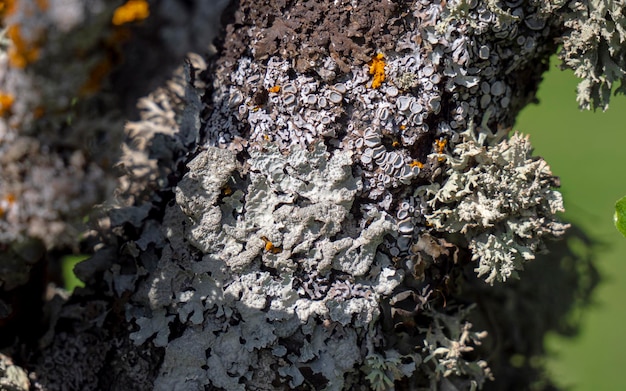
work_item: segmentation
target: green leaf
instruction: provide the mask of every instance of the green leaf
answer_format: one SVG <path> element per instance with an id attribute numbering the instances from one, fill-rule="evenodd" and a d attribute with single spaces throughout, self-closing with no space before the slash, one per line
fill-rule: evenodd
<path id="1" fill-rule="evenodd" d="M 617 201 L 615 207 L 616 209 L 614 217 L 614 221 L 617 228 L 626 238 L 626 196 Z"/>

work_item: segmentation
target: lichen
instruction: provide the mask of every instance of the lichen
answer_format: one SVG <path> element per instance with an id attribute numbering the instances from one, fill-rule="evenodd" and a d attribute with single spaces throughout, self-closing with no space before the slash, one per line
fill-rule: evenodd
<path id="1" fill-rule="evenodd" d="M 147 1 L 143 0 L 129 0 L 124 4 L 115 9 L 112 20 L 113 25 L 119 26 L 120 25 L 145 19 L 149 16 L 149 5 Z"/>
<path id="2" fill-rule="evenodd" d="M 27 391 L 31 389 L 31 385 L 28 377 L 28 373 L 22 368 L 14 364 L 10 357 L 0 353 L 0 389 L 8 391 Z"/>
<path id="3" fill-rule="evenodd" d="M 383 1 L 363 1 L 351 9 L 349 18 L 343 10 L 343 6 L 349 6 L 349 1 L 340 6 L 332 1 L 325 1 L 314 6 L 302 3 L 285 4 L 281 2 L 269 5 L 260 11 L 254 2 L 242 4 L 241 11 L 236 16 L 240 23 L 248 24 L 251 20 L 261 34 L 252 48 L 255 58 L 262 59 L 282 52 L 294 59 L 296 71 L 304 73 L 318 68 L 315 64 L 330 56 L 337 59 L 338 67 L 344 72 L 350 71 L 351 67 L 368 62 L 374 53 L 364 49 L 360 41 L 375 42 L 381 45 L 381 50 L 393 46 L 393 41 L 389 35 L 384 33 L 386 28 L 394 29 L 392 16 L 398 5 L 393 1 L 385 0 Z M 285 17 L 276 18 L 277 14 Z"/>
<path id="4" fill-rule="evenodd" d="M 418 365 L 422 358 L 417 355 L 408 355 L 402 356 L 396 351 L 391 350 L 385 352 L 385 356 L 375 353 L 369 354 L 366 358 L 363 370 L 367 374 L 366 378 L 369 382 L 372 390 L 377 391 L 392 390 L 396 381 L 405 378 L 410 377 L 416 369 L 416 359 Z"/>
<path id="5" fill-rule="evenodd" d="M 582 79 L 578 86 L 578 94 L 577 101 L 582 109 L 601 108 L 606 111 L 612 93 L 625 93 L 626 69 L 626 53 L 624 43 L 626 39 L 626 9 L 624 3 L 619 1 L 577 0 L 566 2 L 560 1 L 548 2 L 563 6 L 560 12 L 566 31 L 563 37 L 563 47 L 558 56 L 563 62 L 563 66 L 574 70 L 575 75 Z"/>
<path id="6" fill-rule="evenodd" d="M 39 388 L 45 387 L 49 390 L 78 389 L 92 391 L 98 389 L 98 372 L 103 368 L 110 345 L 98 333 L 80 333 L 76 335 L 60 331 L 56 336 L 54 342 L 54 353 L 41 358 L 37 369 Z"/>
<path id="7" fill-rule="evenodd" d="M 490 283 L 511 279 L 541 249 L 543 238 L 560 234 L 565 227 L 553 215 L 563 207 L 560 195 L 551 188 L 558 184 L 543 160 L 532 157 L 527 138 L 492 134 L 490 127 L 511 125 L 519 109 L 533 98 L 547 55 L 554 50 L 558 19 L 542 14 L 547 8 L 534 2 L 418 1 L 409 2 L 377 1 L 258 2 L 242 0 L 233 4 L 214 60 L 191 54 L 172 79 L 139 101 L 135 119 L 126 123 L 118 186 L 116 202 L 100 221 L 104 241 L 91 259 L 77 267 L 77 274 L 112 302 L 100 320 L 122 325 L 130 346 L 155 352 L 141 386 L 154 380 L 154 389 L 316 389 L 399 388 L 408 383 L 422 389 L 480 389 L 491 374 L 475 349 L 486 333 L 470 329 L 468 311 L 458 309 L 466 286 L 474 284 L 476 277 L 462 268 L 469 264 Z M 191 48 L 207 49 L 201 38 L 215 36 L 215 25 L 207 21 L 227 2 L 162 2 L 148 11 L 127 14 L 128 26 L 112 27 L 113 5 L 100 23 L 114 31 L 147 28 L 121 46 L 144 63 L 115 63 L 108 52 L 91 58 L 62 89 L 48 88 L 39 95 L 27 73 L 37 71 L 38 61 L 58 58 L 64 51 L 43 45 L 40 60 L 29 62 L 2 92 L 16 97 L 2 116 L 11 166 L 44 150 L 32 137 L 27 143 L 10 126 L 25 119 L 38 124 L 34 109 L 51 95 L 58 106 L 43 105 L 43 116 L 51 125 L 75 93 L 99 96 L 109 81 L 134 106 L 139 84 L 147 89 L 168 64 L 159 62 L 162 52 L 178 60 Z M 71 112 L 69 145 L 80 145 L 82 135 L 122 135 L 121 118 L 77 118 L 82 106 Z M 91 184 L 98 178 L 97 164 L 91 176 L 80 176 L 96 157 L 82 152 L 48 159 L 55 170 L 43 172 L 61 178 L 68 166 L 77 167 L 79 183 Z M 10 219 L 36 196 L 14 187 L 0 193 L 0 219 Z M 108 344 L 61 336 L 51 349 L 79 361 L 84 356 L 73 351 L 74 342 L 91 344 L 112 356 L 118 354 Z M 44 358 L 40 369 L 55 387 L 66 373 Z M 50 183 L 84 200 L 90 193 L 56 178 Z M 79 40 L 82 34 L 57 34 L 64 23 L 51 23 L 51 43 L 60 36 Z M 87 378 L 106 373 L 103 362 L 93 359 Z M 56 142 L 57 126 L 44 127 L 39 137 Z M 11 180 L 16 183 L 34 173 L 40 170 L 22 171 Z M 130 0 L 118 10 L 148 3 Z M 60 61 L 44 76 L 58 75 Z M 116 54 L 121 41 L 106 49 Z M 18 96 L 19 86 L 32 93 Z M 474 322 L 488 328 L 492 322 Z"/>
<path id="8" fill-rule="evenodd" d="M 415 193 L 424 197 L 429 207 L 426 218 L 436 231 L 464 234 L 473 253 L 473 260 L 478 261 L 477 272 L 490 284 L 517 276 L 517 271 L 522 270 L 524 263 L 534 258 L 537 251 L 541 250 L 545 238 L 561 236 L 569 225 L 557 221 L 556 213 L 564 210 L 561 193 L 553 189 L 558 183 L 544 160 L 531 155 L 532 149 L 528 138 L 516 133 L 509 139 L 497 141 L 502 135 L 493 139 L 492 144 L 484 146 L 477 138 L 474 128 L 470 127 L 462 136 L 464 141 L 457 144 L 451 154 L 446 156 L 448 164 L 443 185 L 429 185 L 418 188 Z"/>
<path id="9" fill-rule="evenodd" d="M 424 359 L 425 364 L 432 363 L 435 378 L 446 377 L 449 382 L 453 381 L 453 375 L 458 376 L 469 375 L 473 379 L 470 383 L 470 389 L 474 390 L 483 386 L 484 382 L 492 377 L 486 361 L 482 360 L 471 361 L 467 360 L 468 353 L 472 352 L 475 346 L 480 345 L 482 340 L 487 336 L 486 332 L 471 331 L 472 325 L 468 322 L 460 321 L 472 308 L 465 308 L 452 315 L 429 311 L 428 315 L 432 316 L 433 322 L 430 328 L 426 332 L 426 337 L 424 341 L 424 349 L 429 353 Z"/>
<path id="10" fill-rule="evenodd" d="M 264 369 L 255 365 L 262 352 L 285 350 L 282 358 L 274 363 L 285 375 L 304 367 L 324 378 L 330 389 L 341 389 L 344 375 L 363 361 L 358 348 L 367 338 L 369 328 L 380 316 L 378 302 L 380 295 L 389 295 L 400 282 L 402 275 L 391 267 L 389 259 L 377 255 L 376 249 L 393 226 L 384 214 L 374 215 L 372 223 L 362 232 L 346 230 L 350 223 L 350 210 L 361 183 L 351 175 L 351 154 L 343 152 L 328 153 L 324 144 L 319 143 L 306 150 L 295 147 L 285 157 L 273 143 L 265 143 L 261 149 L 252 152 L 244 171 L 230 151 L 209 147 L 189 162 L 190 172 L 177 184 L 176 204 L 168 209 L 187 222 L 184 235 L 203 255 L 201 260 L 182 268 L 170 268 L 170 250 L 164 253 L 157 267 L 157 277 L 146 281 L 149 300 L 145 311 L 129 311 L 126 316 L 135 320 L 138 330 L 132 335 L 135 342 L 142 343 L 156 334 L 155 344 L 162 347 L 167 335 L 159 332 L 175 319 L 165 314 L 174 311 L 178 316 L 178 321 L 189 325 L 179 344 L 202 344 L 194 359 L 205 360 L 209 369 L 188 376 L 201 384 L 232 389 L 245 389 L 237 379 L 247 378 Z M 160 388 L 171 384 L 180 374 L 178 355 L 190 351 L 170 341 L 166 348 L 165 364 L 156 383 Z M 315 272 L 326 277 L 330 283 L 325 296 L 311 296 L 302 286 L 309 283 L 307 274 Z M 299 386 L 299 376 L 290 376 L 292 386 Z M 381 276 L 368 274 L 374 268 L 382 271 Z M 322 321 L 330 323 L 324 327 L 315 324 Z M 231 190 L 227 195 L 223 190 L 227 184 Z M 178 293 L 173 297 L 168 293 L 171 289 Z M 279 246 L 282 251 L 268 251 Z M 188 333 L 199 333 L 194 339 Z"/>
<path id="11" fill-rule="evenodd" d="M 379 53 L 373 57 L 370 63 L 369 68 L 369 74 L 373 76 L 372 82 L 371 84 L 371 88 L 375 89 L 380 87 L 385 80 L 385 66 L 384 55 L 381 53 Z"/>
<path id="12" fill-rule="evenodd" d="M 478 259 L 478 273 L 490 282 L 511 278 L 521 265 L 518 259 L 498 259 L 502 251 L 488 235 L 505 242 L 500 230 L 509 229 L 514 240 L 508 246 L 535 252 L 541 248 L 539 236 L 528 237 L 528 223 L 542 226 L 546 234 L 556 234 L 560 226 L 544 227 L 538 221 L 523 218 L 530 211 L 549 219 L 561 205 L 558 193 L 546 190 L 555 184 L 549 171 L 530 156 L 530 148 L 517 136 L 497 144 L 488 127 L 511 124 L 518 109 L 531 99 L 544 63 L 536 60 L 555 48 L 542 37 L 547 33 L 517 16 L 531 5 L 517 4 L 505 13 L 494 2 L 459 5 L 435 2 L 387 3 L 375 13 L 379 21 L 361 19 L 370 5 L 352 4 L 351 22 L 339 17 L 329 1 L 307 5 L 291 4 L 261 6 L 266 12 L 258 14 L 258 4 L 242 0 L 228 25 L 219 56 L 206 67 L 215 71 L 210 78 L 198 72 L 194 76 L 206 84 L 205 106 L 171 116 L 167 98 L 145 111 L 142 120 L 126 129 L 153 129 L 155 123 L 173 127 L 172 117 L 201 118 L 198 146 L 181 169 L 185 156 L 150 163 L 168 170 L 151 171 L 154 178 L 173 177 L 153 203 L 164 208 L 160 222 L 150 226 L 142 220 L 156 209 L 133 207 L 128 247 L 143 274 L 136 278 L 118 265 L 105 273 L 106 281 L 121 295 L 135 281 L 137 289 L 126 309 L 126 319 L 133 323 L 135 343 L 164 345 L 165 357 L 155 384 L 156 389 L 218 387 L 229 389 L 273 389 L 277 383 L 291 388 L 344 389 L 368 384 L 381 389 L 412 380 L 421 387 L 481 387 L 490 374 L 485 363 L 464 356 L 485 334 L 445 323 L 466 324 L 467 313 L 448 310 L 459 305 L 450 288 L 465 281 L 453 271 L 471 260 L 466 248 Z M 516 183 L 523 206 L 490 205 L 509 191 L 506 176 Z M 371 26 L 367 36 L 382 38 L 358 44 L 364 26 Z M 485 196 L 472 198 L 470 189 L 482 186 Z M 541 197 L 554 197 L 550 210 Z M 312 34 L 306 26 L 314 21 L 318 27 Z M 529 75 L 521 86 L 518 75 Z M 482 122 L 475 134 L 473 122 Z"/>

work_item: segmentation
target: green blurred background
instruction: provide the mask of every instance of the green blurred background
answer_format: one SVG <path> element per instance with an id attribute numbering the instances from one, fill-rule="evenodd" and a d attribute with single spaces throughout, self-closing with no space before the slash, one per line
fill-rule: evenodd
<path id="1" fill-rule="evenodd" d="M 612 220 L 615 202 L 626 194 L 626 183 L 624 170 L 626 135 L 624 128 L 626 116 L 626 97 L 613 96 L 608 111 L 583 112 L 578 109 L 576 101 L 576 86 L 578 81 L 571 71 L 560 71 L 557 58 L 553 58 L 538 92 L 539 105 L 529 105 L 519 116 L 514 129 L 530 135 L 535 154 L 544 157 L 551 167 L 553 174 L 560 177 L 566 210 L 565 218 L 581 226 L 586 233 L 602 244 L 594 257 L 594 264 L 599 270 L 601 280 L 592 297 L 592 303 L 582 314 L 580 334 L 574 338 L 566 338 L 551 334 L 545 342 L 549 353 L 548 370 L 556 384 L 571 391 L 626 391 L 626 376 L 621 372 L 626 370 L 626 342 L 625 328 L 626 315 L 624 301 L 626 294 L 626 240 L 615 228 Z"/>

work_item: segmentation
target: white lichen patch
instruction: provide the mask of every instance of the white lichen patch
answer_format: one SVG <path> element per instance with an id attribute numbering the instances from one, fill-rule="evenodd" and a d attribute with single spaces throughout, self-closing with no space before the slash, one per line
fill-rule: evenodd
<path id="1" fill-rule="evenodd" d="M 175 201 L 165 214 L 170 221 L 185 221 L 184 237 L 203 254 L 202 260 L 182 262 L 183 267 L 173 267 L 169 259 L 178 256 L 168 250 L 163 253 L 154 279 L 146 281 L 149 311 L 127 313 L 140 329 L 133 334 L 134 341 L 141 343 L 156 334 L 155 343 L 162 347 L 167 328 L 155 326 L 173 322 L 175 313 L 179 322 L 189 326 L 180 340 L 190 333 L 202 349 L 186 349 L 183 342 L 166 346 L 166 357 L 156 384 L 164 389 L 181 377 L 177 355 L 193 350 L 195 361 L 206 354 L 206 375 L 198 377 L 198 370 L 188 374 L 192 383 L 234 389 L 245 389 L 244 382 L 258 378 L 264 369 L 257 366 L 262 358 L 274 357 L 273 363 L 279 370 L 270 376 L 287 376 L 278 380 L 296 387 L 304 382 L 303 368 L 325 379 L 328 389 L 343 389 L 344 375 L 363 363 L 362 345 L 376 336 L 373 326 L 380 316 L 379 302 L 383 295 L 389 295 L 402 282 L 403 272 L 393 268 L 389 258 L 376 252 L 385 235 L 392 232 L 394 225 L 385 213 L 374 213 L 370 224 L 364 230 L 346 229 L 354 224 L 350 212 L 361 184 L 352 174 L 352 155 L 341 150 L 330 154 L 323 143 L 316 143 L 305 149 L 295 146 L 285 155 L 274 143 L 265 143 L 257 150 L 252 150 L 245 166 L 239 165 L 231 151 L 208 146 L 188 164 L 190 170 L 177 185 Z M 165 236 L 175 241 L 176 232 L 164 231 Z M 200 329 L 207 336 L 199 342 Z"/>
<path id="2" fill-rule="evenodd" d="M 564 210 L 561 194 L 552 188 L 557 184 L 547 164 L 543 159 L 531 155 L 532 149 L 528 138 L 518 134 L 491 145 L 484 146 L 475 137 L 474 131 L 472 127 L 461 135 L 464 141 L 457 144 L 448 159 L 447 178 L 442 186 L 434 185 L 420 187 L 415 193 L 427 199 L 429 210 L 426 217 L 435 230 L 463 234 L 467 237 L 474 258 L 479 264 L 476 270 L 490 284 L 517 276 L 516 271 L 521 270 L 525 262 L 534 258 L 536 252 L 542 248 L 542 241 L 547 237 L 554 237 L 563 234 L 568 225 L 558 221 L 555 214 Z"/>

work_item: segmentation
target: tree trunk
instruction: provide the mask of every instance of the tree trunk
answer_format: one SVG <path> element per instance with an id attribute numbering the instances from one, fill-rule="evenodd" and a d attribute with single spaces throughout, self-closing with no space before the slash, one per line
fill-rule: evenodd
<path id="1" fill-rule="evenodd" d="M 598 278 L 588 257 L 570 253 L 566 241 L 546 243 L 547 238 L 575 236 L 591 246 L 584 234 L 556 219 L 563 207 L 558 182 L 543 159 L 533 156 L 528 137 L 509 133 L 521 108 L 532 101 L 550 56 L 563 44 L 562 58 L 584 78 L 578 93 L 581 106 L 605 107 L 616 72 L 605 71 L 607 64 L 623 70 L 620 29 L 585 30 L 599 18 L 610 18 L 621 28 L 623 8 L 572 2 L 331 0 L 313 2 L 240 0 L 228 4 L 190 1 L 62 2 L 19 1 L 4 10 L 11 44 L 3 57 L 2 192 L 0 225 L 4 247 L 0 277 L 0 340 L 13 360 L 0 355 L 0 390 L 255 390 L 298 389 L 501 390 L 554 389 L 546 375 L 530 359 L 542 355 L 545 332 L 571 332 L 563 323 L 575 301 L 586 301 Z M 74 270 L 85 285 L 69 295 L 49 286 L 43 303 L 39 297 L 53 277 L 54 260 L 75 246 L 93 255 Z M 96 203 L 105 201 L 89 219 L 90 231 L 78 239 L 82 221 Z"/>

